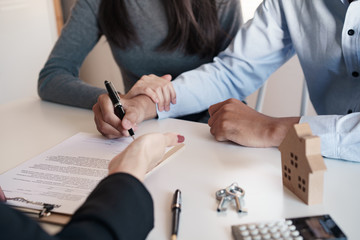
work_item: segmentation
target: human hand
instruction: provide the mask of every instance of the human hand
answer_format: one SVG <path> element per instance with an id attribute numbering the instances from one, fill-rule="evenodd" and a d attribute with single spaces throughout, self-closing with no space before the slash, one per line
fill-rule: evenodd
<path id="1" fill-rule="evenodd" d="M 129 136 L 128 130 L 132 128 L 135 132 L 137 128 L 137 124 L 147 119 L 154 118 L 156 115 L 156 107 L 149 97 L 142 95 L 130 99 L 123 97 L 121 99 L 122 104 L 126 112 L 123 120 L 116 116 L 114 112 L 114 108 L 108 94 L 103 94 L 99 96 L 97 103 L 93 106 L 94 118 L 95 123 L 98 131 L 103 135 L 108 138 L 118 138 L 124 136 Z"/>
<path id="2" fill-rule="evenodd" d="M 300 117 L 276 118 L 267 116 L 256 111 L 239 100 L 235 99 L 228 99 L 226 101 L 210 106 L 209 110 L 210 118 L 208 123 L 211 128 L 210 131 L 217 141 L 225 141 L 229 140 L 244 146 L 255 147 L 268 147 L 279 146 L 287 133 L 288 129 L 294 124 L 299 122 Z"/>
<path id="3" fill-rule="evenodd" d="M 133 142 L 123 151 L 119 154 L 113 158 L 109 165 L 109 175 L 115 173 L 119 172 L 123 172 L 128 173 L 136 177 L 141 181 L 143 181 L 146 173 L 152 169 L 160 163 L 165 152 L 166 147 L 173 146 L 184 142 L 184 137 L 175 133 L 167 133 L 163 134 L 159 133 L 151 133 L 139 137 Z"/>
<path id="4" fill-rule="evenodd" d="M 4 193 L 1 188 L 0 186 L 0 202 L 6 202 L 6 198 Z"/>
<path id="5" fill-rule="evenodd" d="M 176 93 L 171 82 L 172 77 L 168 74 L 161 77 L 152 74 L 148 75 L 145 75 L 140 78 L 125 96 L 129 99 L 142 94 L 146 95 L 151 98 L 153 102 L 158 104 L 158 109 L 160 112 L 164 110 L 169 112 L 170 108 L 170 103 L 176 104 Z"/>

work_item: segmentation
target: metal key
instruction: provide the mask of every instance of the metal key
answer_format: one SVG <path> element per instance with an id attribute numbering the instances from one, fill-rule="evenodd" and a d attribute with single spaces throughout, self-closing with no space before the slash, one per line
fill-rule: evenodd
<path id="1" fill-rule="evenodd" d="M 220 201 L 219 202 L 217 209 L 218 212 L 224 211 L 227 209 L 223 206 L 229 201 L 232 200 L 233 196 L 227 194 L 226 189 L 221 189 L 217 191 L 215 195 L 216 195 L 216 199 Z"/>
<path id="2" fill-rule="evenodd" d="M 236 205 L 238 213 L 239 212 L 247 212 L 247 210 L 242 208 L 242 200 L 245 194 L 245 191 L 240 187 L 239 187 L 237 183 L 234 183 L 225 189 L 226 190 L 226 194 L 232 196 L 235 200 Z"/>

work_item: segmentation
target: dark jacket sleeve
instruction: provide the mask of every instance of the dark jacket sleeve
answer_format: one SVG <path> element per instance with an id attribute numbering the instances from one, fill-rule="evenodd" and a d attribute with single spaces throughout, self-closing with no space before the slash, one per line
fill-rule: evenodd
<path id="1" fill-rule="evenodd" d="M 37 240 L 54 239 L 44 231 L 37 223 L 20 212 L 11 208 L 5 204 L 0 203 L 0 239 L 5 240 L 10 240 L 17 239 L 15 240 L 35 239 Z"/>
<path id="2" fill-rule="evenodd" d="M 100 239 L 104 240 L 111 239 L 130 239 L 134 240 L 139 239 L 145 239 L 148 234 L 153 227 L 154 218 L 153 213 L 153 204 L 151 196 L 142 183 L 132 176 L 124 173 L 118 173 L 110 176 L 101 181 L 82 206 L 76 211 L 71 220 L 56 236 L 50 236 L 45 232 L 33 221 L 22 214 L 0 203 L 0 229 L 1 239 L 94 239 Z"/>

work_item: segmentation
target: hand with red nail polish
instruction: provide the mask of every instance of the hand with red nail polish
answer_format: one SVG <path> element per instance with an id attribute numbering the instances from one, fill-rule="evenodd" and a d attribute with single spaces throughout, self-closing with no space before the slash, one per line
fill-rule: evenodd
<path id="1" fill-rule="evenodd" d="M 141 181 L 143 181 L 145 177 L 145 174 L 151 170 L 161 162 L 165 153 L 166 148 L 177 145 L 184 142 L 185 139 L 184 136 L 174 133 L 151 133 L 139 137 L 133 142 L 123 151 L 112 160 L 109 165 L 109 175 L 115 173 L 119 172 L 123 172 L 128 173 L 136 177 Z"/>

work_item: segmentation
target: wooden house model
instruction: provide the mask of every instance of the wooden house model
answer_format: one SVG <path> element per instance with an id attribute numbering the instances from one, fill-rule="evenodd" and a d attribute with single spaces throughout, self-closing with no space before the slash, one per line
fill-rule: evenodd
<path id="1" fill-rule="evenodd" d="M 302 124 L 295 124 L 288 132 L 282 143 L 280 144 L 279 149 L 281 153 L 282 177 L 284 187 L 285 186 L 308 205 L 322 203 L 323 195 L 323 186 L 324 172 L 327 170 L 321 154 L 320 142 L 320 138 L 312 135 L 310 127 L 306 122 Z"/>

